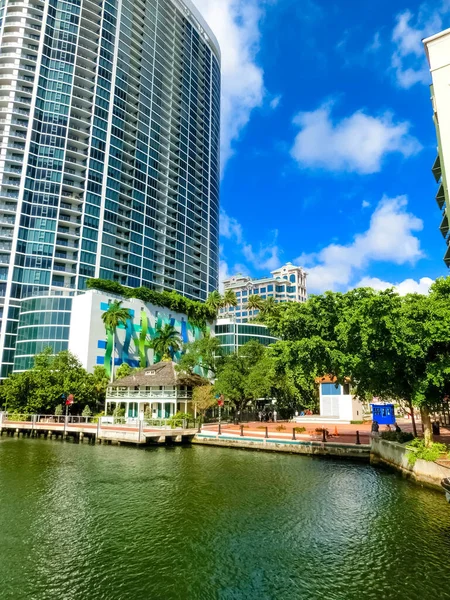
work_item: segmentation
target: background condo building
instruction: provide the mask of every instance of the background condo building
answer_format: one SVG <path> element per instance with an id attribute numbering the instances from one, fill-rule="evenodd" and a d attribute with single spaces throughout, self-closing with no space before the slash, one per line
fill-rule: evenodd
<path id="1" fill-rule="evenodd" d="M 446 174 L 450 173 L 450 89 L 449 85 L 450 77 L 450 28 L 424 40 L 424 44 L 428 59 L 432 76 L 431 95 L 433 110 L 433 118 L 436 128 L 438 152 L 437 157 L 432 169 L 434 176 L 439 187 L 436 197 L 438 205 L 442 212 L 442 220 L 440 226 L 440 230 L 447 244 L 447 250 L 444 257 L 445 264 L 450 267 L 450 256 L 449 207 L 449 194 Z"/>
<path id="2" fill-rule="evenodd" d="M 272 297 L 278 302 L 306 302 L 307 298 L 306 281 L 307 275 L 303 268 L 295 266 L 291 263 L 287 263 L 286 265 L 271 272 L 271 276 L 259 279 L 253 279 L 248 276 L 238 275 L 232 277 L 224 281 L 224 291 L 231 290 L 235 292 L 237 301 L 237 307 L 225 307 L 220 309 L 219 316 L 233 316 L 236 321 L 244 323 L 259 312 L 258 310 L 247 310 L 247 304 L 250 296 L 257 295 L 263 300 Z"/>
<path id="3" fill-rule="evenodd" d="M 192 299 L 204 300 L 218 285 L 219 144 L 220 128 L 220 52 L 216 39 L 190 0 L 1 0 L 0 5 L 0 339 L 1 378 L 7 376 L 19 356 L 22 369 L 43 346 L 52 345 L 56 351 L 67 348 L 70 301 L 60 308 L 61 295 L 69 297 L 85 289 L 87 277 L 111 279 L 127 286 L 147 286 L 158 290 L 173 289 Z M 41 302 L 29 302 L 26 298 L 47 297 Z M 28 307 L 20 323 L 22 302 Z"/>

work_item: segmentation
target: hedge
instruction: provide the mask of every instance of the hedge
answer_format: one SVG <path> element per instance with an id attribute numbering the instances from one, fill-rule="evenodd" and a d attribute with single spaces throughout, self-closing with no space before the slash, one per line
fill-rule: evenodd
<path id="1" fill-rule="evenodd" d="M 211 307 L 204 303 L 188 299 L 174 291 L 168 291 L 158 292 L 145 287 L 135 288 L 130 288 L 113 281 L 102 279 L 95 278 L 87 280 L 87 288 L 94 289 L 109 293 L 113 293 L 128 298 L 134 298 L 160 307 L 164 307 L 179 313 L 186 314 L 190 323 L 204 329 L 207 322 L 213 321 L 216 317 L 216 311 Z"/>

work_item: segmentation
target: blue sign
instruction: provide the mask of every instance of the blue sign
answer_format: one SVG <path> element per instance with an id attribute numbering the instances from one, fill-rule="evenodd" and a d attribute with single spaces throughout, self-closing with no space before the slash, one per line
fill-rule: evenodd
<path id="1" fill-rule="evenodd" d="M 391 425 L 395 424 L 396 420 L 395 415 L 395 408 L 393 404 L 371 404 L 373 420 L 377 422 L 380 425 Z"/>

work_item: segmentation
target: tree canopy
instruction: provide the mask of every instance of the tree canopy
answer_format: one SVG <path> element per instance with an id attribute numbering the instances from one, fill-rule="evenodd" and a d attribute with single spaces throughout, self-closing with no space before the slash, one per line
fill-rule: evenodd
<path id="1" fill-rule="evenodd" d="M 64 403 L 64 399 L 70 394 L 74 394 L 74 409 L 83 407 L 87 404 L 93 405 L 103 401 L 108 380 L 105 370 L 100 372 L 101 367 L 95 370 L 94 374 L 89 374 L 74 355 L 67 351 L 63 351 L 56 355 L 52 355 L 52 349 L 48 348 L 36 356 L 33 368 L 25 372 L 13 374 L 3 382 L 0 392 L 4 409 L 10 412 L 21 412 L 30 414 L 45 413 L 53 414 L 57 406 Z"/>
<path id="2" fill-rule="evenodd" d="M 174 326 L 166 323 L 161 327 L 157 327 L 155 336 L 149 344 L 149 347 L 153 349 L 155 354 L 155 362 L 159 362 L 159 359 L 166 361 L 172 360 L 173 355 L 181 349 L 182 343 L 180 334 Z"/>
<path id="3" fill-rule="evenodd" d="M 429 295 L 411 294 L 401 297 L 392 289 L 378 291 L 368 288 L 360 288 L 344 293 L 328 293 L 312 297 L 304 304 L 289 303 L 280 305 L 276 314 L 262 316 L 274 335 L 282 339 L 273 349 L 289 365 L 293 372 L 335 375 L 341 383 L 348 376 L 358 396 L 370 400 L 374 395 L 383 399 L 404 400 L 421 409 L 427 436 L 430 429 L 428 409 L 450 393 L 450 278 L 437 280 L 431 287 Z"/>
<path id="4" fill-rule="evenodd" d="M 222 350 L 219 339 L 206 333 L 202 338 L 186 344 L 183 347 L 183 354 L 176 368 L 181 372 L 193 373 L 196 368 L 200 368 L 214 377 L 217 373 L 223 360 Z"/>

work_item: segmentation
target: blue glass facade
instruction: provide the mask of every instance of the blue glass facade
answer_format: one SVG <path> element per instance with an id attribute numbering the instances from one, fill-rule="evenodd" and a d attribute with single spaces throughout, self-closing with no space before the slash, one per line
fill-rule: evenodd
<path id="1" fill-rule="evenodd" d="M 1 377 L 12 369 L 21 301 L 32 296 L 58 293 L 73 294 L 86 288 L 87 278 L 100 277 L 135 287 L 175 290 L 190 298 L 204 300 L 218 285 L 219 146 L 220 124 L 220 56 L 216 41 L 199 15 L 180 0 L 105 0 L 33 0 L 33 4 L 7 0 L 0 0 L 0 109 L 5 161 L 0 164 L 0 294 L 4 310 L 0 333 Z"/>

